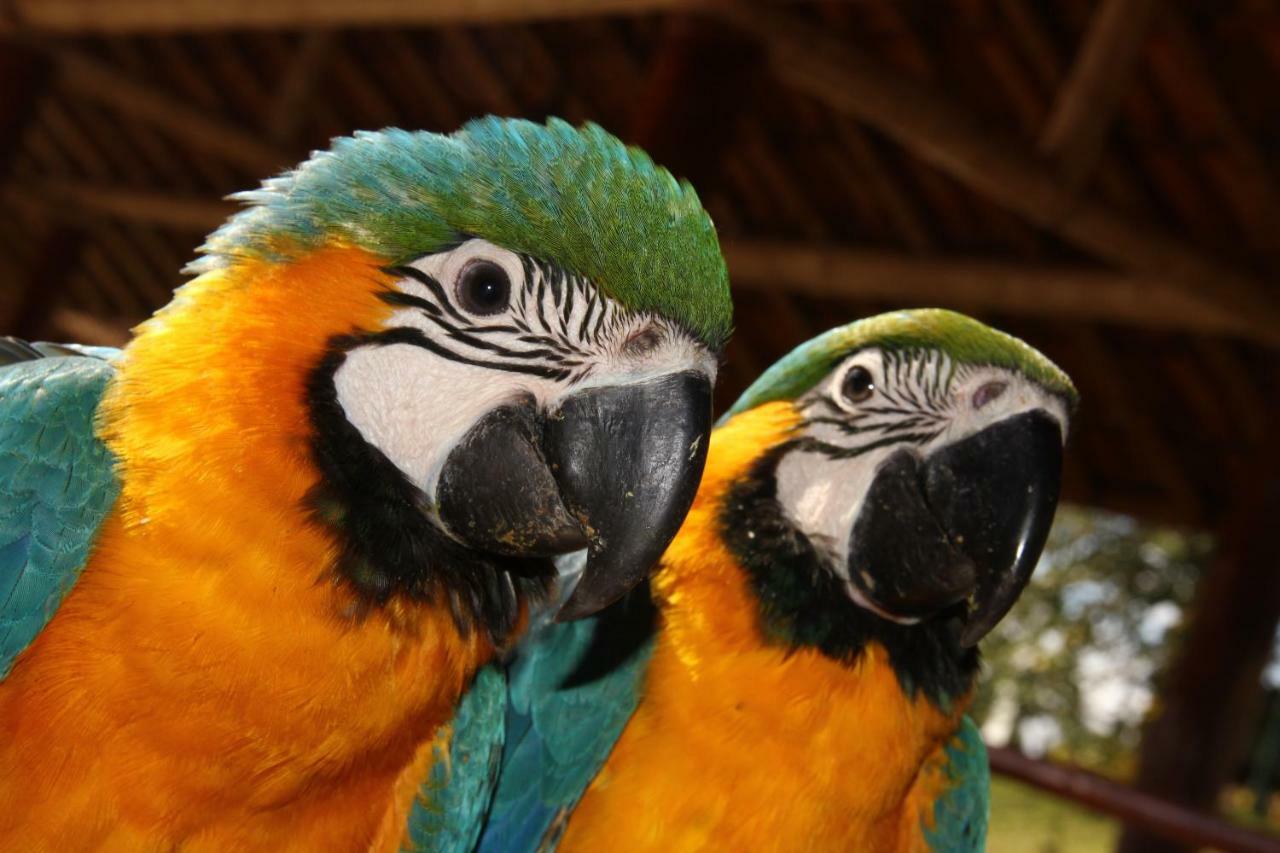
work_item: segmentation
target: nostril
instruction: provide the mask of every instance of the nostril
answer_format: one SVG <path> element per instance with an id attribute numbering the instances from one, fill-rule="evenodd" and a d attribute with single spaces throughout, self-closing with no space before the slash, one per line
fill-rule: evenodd
<path id="1" fill-rule="evenodd" d="M 1008 387 L 1006 382 L 1000 381 L 994 381 L 983 384 L 974 394 L 973 399 L 973 408 L 979 410 L 1002 395 Z"/>

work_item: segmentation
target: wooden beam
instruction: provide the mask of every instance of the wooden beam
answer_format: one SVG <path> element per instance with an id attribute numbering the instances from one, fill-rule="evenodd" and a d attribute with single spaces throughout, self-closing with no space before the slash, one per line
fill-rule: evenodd
<path id="1" fill-rule="evenodd" d="M 137 323 L 121 320 L 108 320 L 80 311 L 68 308 L 55 310 L 49 320 L 51 328 L 67 339 L 78 343 L 97 346 L 110 346 L 119 347 L 124 345 L 131 339 L 131 329 Z"/>
<path id="2" fill-rule="evenodd" d="M 1155 277 L 1101 270 L 949 257 L 920 257 L 848 247 L 749 240 L 725 240 L 722 245 L 734 287 L 750 290 L 784 291 L 826 298 L 883 301 L 915 305 L 932 305 L 1027 316 L 1064 317 L 1125 325 L 1249 337 L 1257 330 L 1208 298 L 1200 298 Z M 8 203 L 81 225 L 103 216 L 165 228 L 204 234 L 215 229 L 239 208 L 232 202 L 64 181 L 42 181 L 11 185 L 3 194 Z"/>
<path id="3" fill-rule="evenodd" d="M 1080 198 L 1041 159 L 933 91 L 886 68 L 852 46 L 771 7 L 736 5 L 724 8 L 725 18 L 757 35 L 769 46 L 775 70 L 792 86 L 880 130 L 929 163 L 1003 207 L 1120 268 L 1162 281 L 1185 291 L 1189 298 L 1212 299 L 1259 340 L 1280 346 L 1280 306 L 1260 282 L 1209 259 L 1180 240 L 1091 198 Z"/>
<path id="4" fill-rule="evenodd" d="M 1094 13 L 1070 71 L 1059 91 L 1038 143 L 1040 154 L 1057 163 L 1061 179 L 1070 187 L 1081 187 L 1098 162 L 1117 109 L 1127 89 L 1158 5 L 1157 0 L 1104 0 Z"/>
<path id="5" fill-rule="evenodd" d="M 152 191 L 103 186 L 58 180 L 18 183 L 4 189 L 4 196 L 8 202 L 27 209 L 40 209 L 64 221 L 82 224 L 104 217 L 115 218 L 189 232 L 207 233 L 215 228 L 239 208 L 233 203 L 210 199 L 186 197 Z"/>
<path id="6" fill-rule="evenodd" d="M 266 177 L 292 164 L 292 158 L 262 142 L 257 135 L 237 127 L 131 78 L 112 67 L 71 49 L 60 48 L 53 51 L 62 91 L 106 105 L 119 113 L 153 125 L 193 149 L 217 156 L 244 169 L 256 177 Z"/>
<path id="7" fill-rule="evenodd" d="M 699 0 L 430 0 L 363 0 L 357 3 L 349 0 L 108 0 L 11 0 L 6 4 L 4 26 L 11 31 L 65 34 L 108 34 L 158 32 L 201 31 L 224 29 L 288 29 L 389 26 L 423 26 L 453 23 L 480 23 L 539 20 L 602 15 L 643 14 L 706 6 Z"/>
<path id="8" fill-rule="evenodd" d="M 1216 334 L 1252 336 L 1258 330 L 1209 298 L 1170 285 L 1160 277 L 1091 269 L 1037 265 L 948 257 L 918 257 L 886 252 L 817 245 L 727 240 L 722 245 L 735 289 L 783 289 L 818 297 L 890 301 L 903 304 L 940 306 L 1017 315 L 1065 318 Z"/>

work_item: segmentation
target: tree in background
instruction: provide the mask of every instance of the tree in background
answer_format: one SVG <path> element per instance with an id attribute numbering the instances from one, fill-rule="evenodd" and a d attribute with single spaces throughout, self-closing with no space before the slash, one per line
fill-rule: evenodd
<path id="1" fill-rule="evenodd" d="M 1212 557 L 1212 540 L 1207 534 L 1144 526 L 1128 517 L 1064 505 L 1061 510 L 1040 565 L 1019 603 L 982 646 L 988 671 L 973 711 L 990 743 L 1014 745 L 1030 755 L 1049 755 L 1123 778 L 1131 776 L 1143 722 L 1156 696 L 1159 677 L 1174 655 L 1197 582 Z"/>

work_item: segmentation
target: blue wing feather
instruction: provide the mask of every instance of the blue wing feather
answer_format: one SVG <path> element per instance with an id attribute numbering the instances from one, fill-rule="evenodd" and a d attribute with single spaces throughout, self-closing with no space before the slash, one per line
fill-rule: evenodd
<path id="1" fill-rule="evenodd" d="M 101 523 L 114 503 L 119 490 L 111 454 L 94 433 L 94 414 L 115 368 L 101 356 L 114 356 L 111 351 L 96 351 L 91 358 L 77 355 L 37 358 L 0 366 L 0 679 L 6 677 L 15 660 L 52 617 L 84 567 Z"/>
<path id="2" fill-rule="evenodd" d="M 925 835 L 931 849 L 940 853 L 979 853 L 985 849 L 990 797 L 990 769 L 986 750 L 979 730 L 967 715 L 962 721 L 960 729 L 946 747 L 947 761 L 945 768 L 950 784 L 934 804 L 934 827 L 926 830 Z"/>
<path id="3" fill-rule="evenodd" d="M 654 613 L 645 588 L 593 618 L 563 624 L 551 621 L 552 608 L 542 614 L 507 664 L 483 669 L 455 715 L 450 753 L 437 761 L 411 816 L 409 834 L 416 850 L 516 852 L 553 849 L 567 817 L 605 761 L 639 701 L 641 682 L 652 650 Z"/>
<path id="4" fill-rule="evenodd" d="M 447 754 L 438 754 L 409 818 L 408 837 L 412 849 L 442 853 L 467 853 L 474 850 L 491 800 L 502 754 L 505 712 L 507 704 L 507 681 L 501 667 L 490 666 L 480 672 L 460 704 L 451 725 L 452 731 Z"/>
<path id="5" fill-rule="evenodd" d="M 653 647 L 653 608 L 643 587 L 622 602 L 589 619 L 566 623 L 547 623 L 529 635 L 510 665 L 506 737 L 498 782 L 479 847 L 480 851 L 528 851 L 553 849 L 572 810 L 602 766 L 639 702 L 644 675 Z"/>

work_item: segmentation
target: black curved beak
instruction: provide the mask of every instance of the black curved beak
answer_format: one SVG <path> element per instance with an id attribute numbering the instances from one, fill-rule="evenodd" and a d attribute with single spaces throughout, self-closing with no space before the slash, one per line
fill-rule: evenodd
<path id="1" fill-rule="evenodd" d="M 613 602 L 646 577 L 679 528 L 693 500 L 703 470 L 711 422 L 711 382 L 705 375 L 681 372 L 637 384 L 591 388 L 567 397 L 556 411 L 543 415 L 530 398 L 495 410 L 473 427 L 446 460 L 437 489 L 439 516 L 454 537 L 479 550 L 511 557 L 547 557 L 588 548 L 588 560 L 580 582 L 557 616 L 563 620 L 588 616 Z"/>
<path id="2" fill-rule="evenodd" d="M 711 425 L 711 382 L 704 374 L 680 373 L 633 385 L 590 389 L 568 398 L 546 424 L 546 448 L 567 506 L 583 523 L 590 541 L 587 566 L 579 583 L 558 614 L 560 621 L 582 618 L 603 609 L 645 578 L 676 534 L 693 501 L 704 468 Z"/>
<path id="3" fill-rule="evenodd" d="M 920 619 L 967 601 L 961 645 L 974 646 L 1004 617 L 1028 582 L 1045 544 L 1059 497 L 1062 461 L 1062 434 L 1058 422 L 1044 411 L 1036 410 L 1007 418 L 955 444 L 942 448 L 923 461 L 906 451 L 898 451 L 881 466 L 855 523 L 849 560 L 850 577 L 875 604 L 894 616 Z"/>

